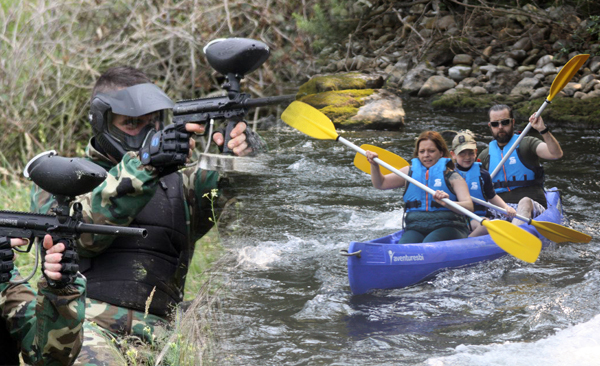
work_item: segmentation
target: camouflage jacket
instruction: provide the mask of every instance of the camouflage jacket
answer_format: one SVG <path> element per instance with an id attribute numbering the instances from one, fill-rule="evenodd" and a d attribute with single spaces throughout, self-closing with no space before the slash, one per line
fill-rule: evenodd
<path id="1" fill-rule="evenodd" d="M 37 295 L 27 283 L 18 285 L 7 283 L 0 284 L 0 310 L 11 337 L 15 340 L 20 347 L 23 360 L 28 364 L 37 365 L 71 365 L 75 360 L 81 349 L 83 340 L 83 325 L 85 313 L 85 278 L 79 274 L 74 283 L 60 290 L 49 288 L 43 276 L 38 283 L 38 291 Z M 13 269 L 13 278 L 20 278 L 18 270 Z"/>
<path id="2" fill-rule="evenodd" d="M 153 197 L 159 184 L 159 177 L 154 167 L 141 165 L 137 152 L 128 152 L 119 163 L 104 155 L 94 148 L 90 142 L 86 149 L 86 155 L 88 159 L 106 169 L 108 173 L 107 179 L 90 193 L 78 197 L 76 201 L 80 202 L 83 206 L 84 221 L 88 223 L 128 226 L 136 216 Z M 183 168 L 179 172 L 182 176 L 184 197 L 186 210 L 186 221 L 188 229 L 188 245 L 193 249 L 194 243 L 213 227 L 213 215 L 218 215 L 223 201 L 218 193 L 218 202 L 210 203 L 211 191 L 217 189 L 219 178 L 218 172 L 202 170 L 195 166 Z M 115 237 L 103 235 L 83 234 L 77 243 L 79 254 L 84 257 L 92 257 L 108 249 Z M 50 194 L 34 186 L 32 191 L 31 206 L 33 212 L 46 213 L 55 205 L 55 200 Z"/>

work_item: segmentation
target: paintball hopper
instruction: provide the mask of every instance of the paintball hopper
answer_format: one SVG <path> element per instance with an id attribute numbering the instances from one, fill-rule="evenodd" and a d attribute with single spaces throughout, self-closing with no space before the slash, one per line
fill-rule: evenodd
<path id="1" fill-rule="evenodd" d="M 270 54 L 268 46 L 262 42 L 256 40 L 244 38 L 230 38 L 226 39 L 217 39 L 210 42 L 205 46 L 203 50 L 210 66 L 223 75 L 234 74 L 241 77 L 257 69 L 266 61 Z"/>
<path id="2" fill-rule="evenodd" d="M 74 197 L 91 191 L 105 180 L 107 172 L 97 165 L 87 160 L 80 158 L 69 158 L 58 156 L 54 150 L 41 153 L 28 162 L 24 170 L 24 176 L 31 179 L 38 186 L 50 193 L 56 196 L 63 196 Z"/>

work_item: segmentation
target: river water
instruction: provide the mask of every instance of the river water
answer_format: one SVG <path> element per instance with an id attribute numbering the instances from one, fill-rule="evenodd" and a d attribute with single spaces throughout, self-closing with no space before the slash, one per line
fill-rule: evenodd
<path id="1" fill-rule="evenodd" d="M 223 302 L 223 362 L 234 365 L 543 365 L 599 365 L 600 359 L 600 241 L 598 196 L 600 192 L 600 134 L 594 130 L 576 130 L 550 124 L 565 153 L 563 160 L 545 163 L 548 187 L 558 187 L 562 192 L 565 212 L 572 228 L 591 234 L 594 238 L 590 244 L 563 243 L 543 252 L 535 264 L 528 264 L 509 256 L 472 267 L 446 271 L 429 281 L 406 289 L 381 291 L 361 296 L 351 295 L 347 277 L 346 258 L 338 254 L 352 241 L 366 241 L 400 230 L 403 207 L 400 190 L 378 191 L 371 186 L 370 177 L 353 166 L 354 152 L 340 143 L 313 139 L 285 126 L 263 134 L 271 149 L 260 172 L 237 178 L 241 202 L 225 246 L 236 254 L 223 273 L 227 290 Z M 410 160 L 416 136 L 423 130 L 470 129 L 485 143 L 491 140 L 485 114 L 442 114 L 417 99 L 405 101 L 407 127 L 398 132 L 337 130 L 340 135 L 359 145 L 366 143 L 380 146 Z"/>

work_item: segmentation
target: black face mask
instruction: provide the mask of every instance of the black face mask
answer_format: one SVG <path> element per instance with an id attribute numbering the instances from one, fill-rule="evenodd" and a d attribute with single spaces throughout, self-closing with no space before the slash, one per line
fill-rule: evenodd
<path id="1" fill-rule="evenodd" d="M 96 144 L 106 153 L 119 161 L 127 151 L 139 150 L 148 136 L 155 128 L 156 120 L 146 126 L 136 135 L 129 135 L 113 125 L 112 120 L 113 113 L 135 118 L 159 111 L 159 128 L 163 128 L 166 110 L 173 108 L 174 104 L 168 96 L 154 84 L 147 83 L 136 85 L 120 90 L 97 94 L 91 102 L 90 119 L 94 132 Z"/>
<path id="2" fill-rule="evenodd" d="M 164 125 L 163 121 L 164 119 L 164 113 L 162 112 L 158 115 L 158 120 L 154 119 L 149 122 L 146 126 L 142 128 L 138 134 L 134 135 L 128 134 L 117 127 L 112 122 L 112 113 L 108 112 L 109 117 L 107 123 L 107 127 L 108 133 L 121 143 L 121 144 L 126 151 L 136 151 L 140 149 L 148 137 L 150 133 L 156 131 L 157 121 L 158 123 L 158 130 L 162 129 Z"/>

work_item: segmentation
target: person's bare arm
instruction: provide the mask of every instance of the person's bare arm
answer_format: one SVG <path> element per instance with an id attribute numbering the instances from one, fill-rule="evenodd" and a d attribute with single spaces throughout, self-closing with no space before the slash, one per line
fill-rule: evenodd
<path id="1" fill-rule="evenodd" d="M 544 142 L 539 144 L 536 149 L 536 153 L 540 158 L 548 160 L 555 160 L 559 159 L 563 156 L 563 152 L 558 142 L 555 138 L 550 131 L 549 131 L 541 135 Z M 533 128 L 538 131 L 543 131 L 546 127 L 541 116 L 536 119 L 534 113 L 529 120 Z"/>
<path id="2" fill-rule="evenodd" d="M 381 172 L 379 165 L 372 159 L 378 158 L 378 154 L 370 151 L 366 151 L 366 155 L 367 159 L 371 165 L 371 175 L 373 186 L 378 189 L 384 190 L 396 188 L 401 187 L 405 185 L 405 179 L 399 176 L 394 173 L 388 174 L 384 176 Z M 409 167 L 403 167 L 400 171 L 405 174 L 408 174 Z"/>

